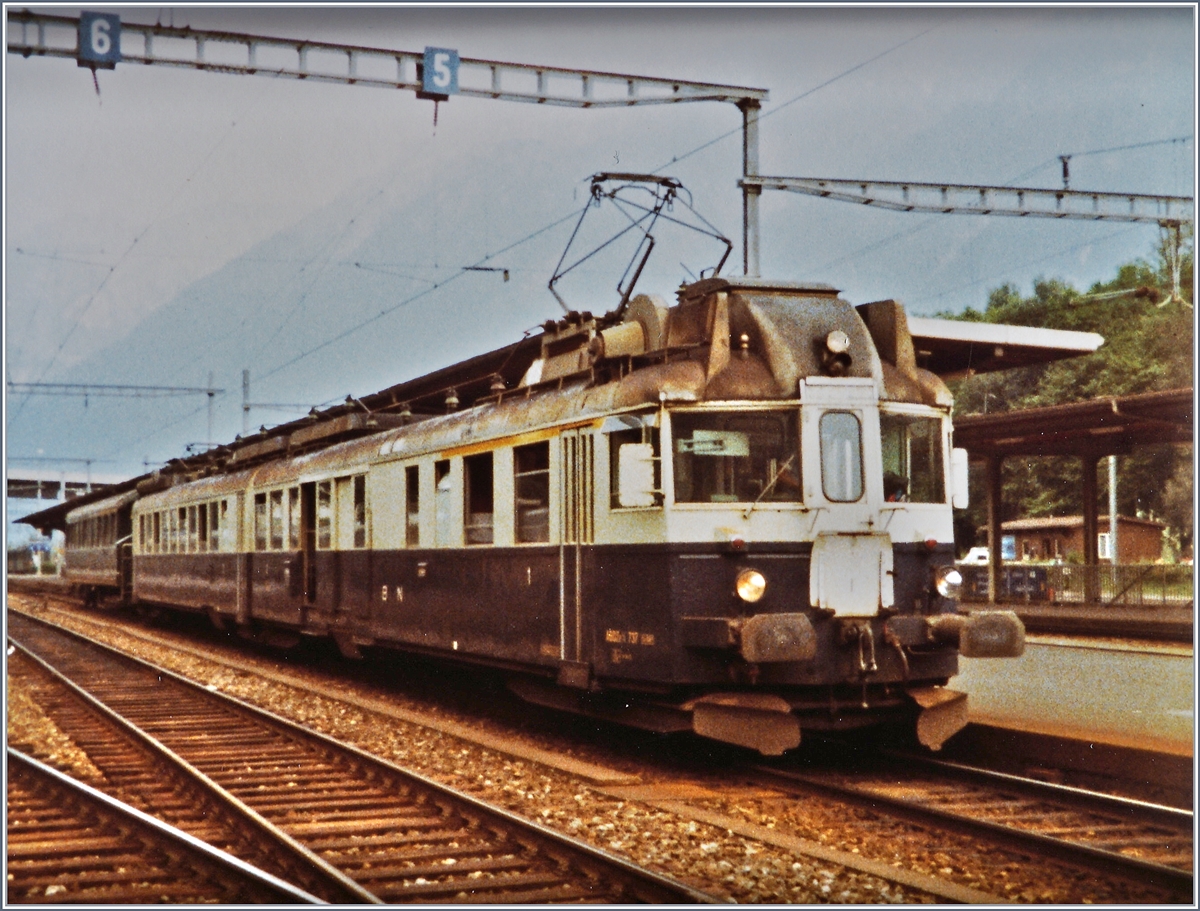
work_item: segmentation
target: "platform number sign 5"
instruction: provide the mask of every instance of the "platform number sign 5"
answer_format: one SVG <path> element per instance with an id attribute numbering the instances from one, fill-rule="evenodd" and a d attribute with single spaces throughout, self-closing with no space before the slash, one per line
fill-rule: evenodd
<path id="1" fill-rule="evenodd" d="M 457 50 L 440 48 L 425 47 L 422 71 L 422 93 L 434 96 L 447 96 L 458 93 L 459 56 Z"/>
<path id="2" fill-rule="evenodd" d="M 94 69 L 99 68 L 112 69 L 121 58 L 120 43 L 120 18 L 116 15 L 84 11 L 80 13 L 78 41 L 78 65 Z"/>

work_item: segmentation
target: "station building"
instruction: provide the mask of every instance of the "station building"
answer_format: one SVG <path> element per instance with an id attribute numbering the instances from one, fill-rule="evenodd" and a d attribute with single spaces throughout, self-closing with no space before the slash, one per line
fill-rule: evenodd
<path id="1" fill-rule="evenodd" d="M 1034 561 L 1053 561 L 1082 560 L 1084 556 L 1084 516 L 1030 518 L 1004 522 L 1001 526 L 1006 550 L 1010 550 L 1008 538 L 1012 539 L 1011 559 Z M 1164 525 L 1160 521 L 1117 515 L 1118 554 L 1113 554 L 1109 531 L 1109 516 L 1102 515 L 1097 518 L 1099 527 L 1107 530 L 1098 534 L 1097 553 L 1100 562 L 1125 564 L 1152 563 L 1162 558 Z"/>

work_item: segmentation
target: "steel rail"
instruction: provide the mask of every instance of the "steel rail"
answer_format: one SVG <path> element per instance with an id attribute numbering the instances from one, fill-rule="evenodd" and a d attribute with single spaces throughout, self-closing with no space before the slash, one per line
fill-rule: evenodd
<path id="1" fill-rule="evenodd" d="M 884 750 L 881 754 L 910 765 L 919 764 L 938 774 L 999 786 L 1010 785 L 1030 793 L 1043 795 L 1048 799 L 1067 802 L 1090 811 L 1114 815 L 1124 813 L 1140 822 L 1191 830 L 1194 824 L 1194 811 L 1137 799 L 1098 792 L 1073 786 L 1027 778 L 991 769 L 947 761 L 896 750 Z"/>
<path id="2" fill-rule="evenodd" d="M 7 900 L 14 903 L 47 901 L 95 904 L 145 902 L 187 902 L 323 904 L 322 900 L 130 805 L 124 803 L 9 746 L 7 753 Z"/>
<path id="3" fill-rule="evenodd" d="M 989 783 L 1010 808 L 1025 813 L 1024 819 L 1047 815 L 1047 805 L 1073 814 L 1107 815 L 1117 848 L 1098 847 L 1081 839 L 1082 818 L 1063 822 L 1055 836 L 984 817 L 979 811 L 972 812 L 967 799 L 956 800 L 959 808 L 950 809 L 952 799 L 934 792 L 945 788 L 951 769 L 935 769 L 936 778 L 930 781 L 912 780 L 910 765 L 904 765 L 901 772 L 874 786 L 868 781 L 855 781 L 856 773 L 818 774 L 754 764 L 751 771 L 778 786 L 791 786 L 849 801 L 863 807 L 926 824 L 945 825 L 965 833 L 996 838 L 1022 849 L 1163 887 L 1179 897 L 1193 895 L 1193 874 L 1190 864 L 1187 869 L 1121 853 L 1120 844 L 1131 846 L 1142 840 L 1161 846 L 1172 837 L 1185 839 L 1191 848 L 1191 825 L 1184 832 L 1180 818 L 1157 807 L 1149 823 L 1130 823 L 1127 814 L 1140 809 L 1140 802 L 1114 797 L 1107 814 L 1098 809 L 1106 795 L 1089 793 L 1089 805 L 1082 810 L 1062 793 L 1053 798 L 1041 783 L 1011 775 Z M 1132 825 L 1139 827 L 1139 833 L 1121 833 Z M 1031 801 L 1019 791 L 1032 791 L 1036 798 Z M 1154 834 L 1156 828 L 1170 828 L 1171 833 Z M 871 774 L 875 780 L 888 773 Z"/>
<path id="4" fill-rule="evenodd" d="M 142 787 L 131 794 L 123 793 L 130 779 L 137 783 L 139 775 L 129 766 L 149 772 L 146 780 L 165 785 L 170 800 L 176 803 L 180 794 L 188 795 L 188 808 L 201 808 L 206 837 L 226 843 L 238 841 L 245 833 L 252 833 L 253 854 L 246 859 L 289 882 L 294 882 L 319 895 L 321 901 L 344 902 L 371 902 L 376 898 L 226 791 L 184 759 L 92 695 L 22 643 L 10 636 L 10 644 L 59 686 L 71 703 L 58 701 L 46 711 L 81 745 L 97 747 L 96 739 L 103 740 L 103 768 L 107 781 L 117 792 L 116 800 L 135 799 L 157 808 L 174 828 L 186 829 L 188 816 L 156 804 L 161 796 Z M 77 707 L 101 719 L 101 729 L 93 734 L 72 714 Z M 133 758 L 123 747 L 132 746 Z"/>
<path id="5" fill-rule="evenodd" d="M 586 900 L 664 903 L 713 903 L 716 899 L 387 762 L 364 751 L 311 731 L 280 717 L 43 621 L 10 614 L 10 630 L 27 641 L 39 639 L 63 670 L 216 781 L 379 898 L 389 901 L 496 901 L 534 903 Z"/>

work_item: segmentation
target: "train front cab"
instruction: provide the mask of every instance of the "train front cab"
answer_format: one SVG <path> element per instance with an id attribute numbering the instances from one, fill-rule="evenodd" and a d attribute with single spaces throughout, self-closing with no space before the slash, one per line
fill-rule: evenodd
<path id="1" fill-rule="evenodd" d="M 774 754 L 799 744 L 800 728 L 838 729 L 915 716 L 920 741 L 935 749 L 966 723 L 966 697 L 944 687 L 957 670 L 957 655 L 996 657 L 1021 654 L 1024 629 L 1012 614 L 957 615 L 949 477 L 965 481 L 965 462 L 952 474 L 947 410 L 880 402 L 871 380 L 819 378 L 801 383 L 801 403 L 713 403 L 672 406 L 662 416 L 666 456 L 661 460 L 662 546 L 645 548 L 597 546 L 588 603 L 598 619 L 591 672 L 601 681 L 671 681 L 698 694 L 684 702 L 693 731 Z M 649 502 L 650 490 L 628 485 L 627 502 Z"/>
<path id="2" fill-rule="evenodd" d="M 517 681 L 552 680 L 550 687 L 515 687 L 536 700 L 663 730 L 684 729 L 772 753 L 797 744 L 801 728 L 847 727 L 916 712 L 924 740 L 934 746 L 960 726 L 964 704 L 943 686 L 957 670 L 957 651 L 1001 654 L 1013 648 L 1020 630 L 1000 622 L 987 642 L 977 621 L 954 614 L 950 507 L 945 480 L 949 462 L 947 409 L 884 404 L 883 419 L 871 380 L 806 380 L 798 399 L 765 401 L 673 401 L 538 423 L 529 408 L 560 416 L 579 396 L 567 391 L 474 414 L 450 415 L 306 456 L 181 485 L 146 497 L 137 505 L 137 597 L 207 612 L 220 624 L 293 642 L 302 634 L 333 636 L 348 655 L 367 645 L 414 650 L 509 668 Z M 907 500 L 887 501 L 884 465 L 907 477 Z M 934 466 L 920 477 L 910 465 L 923 459 Z"/>

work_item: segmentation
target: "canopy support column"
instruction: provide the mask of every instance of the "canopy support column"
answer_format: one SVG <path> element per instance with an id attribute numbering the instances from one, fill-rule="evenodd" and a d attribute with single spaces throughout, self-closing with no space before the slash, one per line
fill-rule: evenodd
<path id="1" fill-rule="evenodd" d="M 1002 571 L 1002 532 L 1001 528 L 1002 514 L 1002 481 L 1001 470 L 1003 457 L 996 455 L 989 455 L 986 460 L 989 562 L 988 568 L 989 584 L 989 603 L 993 605 L 999 600 L 998 596 Z"/>
<path id="2" fill-rule="evenodd" d="M 1100 456 L 1089 453 L 1082 456 L 1083 542 L 1083 556 L 1086 569 L 1084 601 L 1091 604 L 1098 600 L 1098 535 L 1099 531 L 1098 516 L 1098 486 L 1097 473 Z"/>

